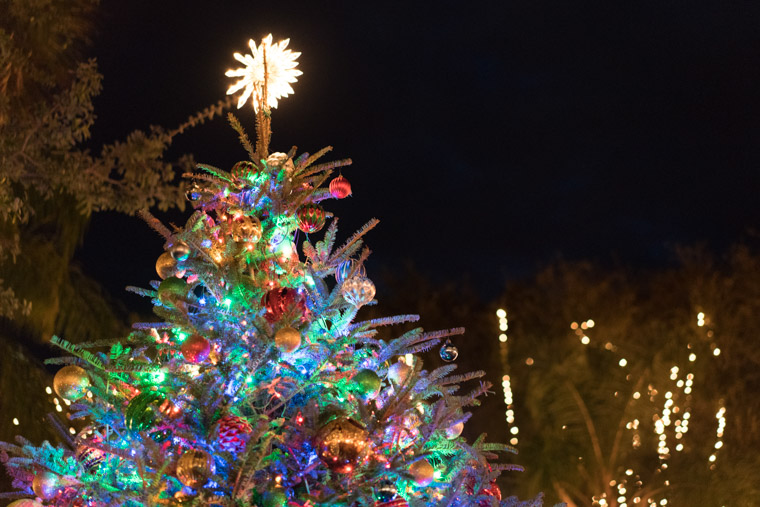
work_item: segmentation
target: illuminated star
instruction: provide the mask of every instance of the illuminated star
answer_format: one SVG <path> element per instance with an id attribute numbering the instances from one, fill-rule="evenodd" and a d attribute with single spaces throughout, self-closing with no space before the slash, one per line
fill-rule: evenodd
<path id="1" fill-rule="evenodd" d="M 267 107 L 276 108 L 279 99 L 295 92 L 290 84 L 297 81 L 297 76 L 303 75 L 301 71 L 295 68 L 299 63 L 295 60 L 302 54 L 287 49 L 289 38 L 272 45 L 272 34 L 264 38 L 259 46 L 251 39 L 249 43 L 251 54 L 242 55 L 236 52 L 233 57 L 245 66 L 234 70 L 229 70 L 224 74 L 228 77 L 237 77 L 241 78 L 226 91 L 229 96 L 243 89 L 236 107 L 240 108 L 251 98 L 255 110 L 258 111 L 259 104 L 265 101 Z M 265 76 L 265 55 L 266 57 L 267 96 L 262 98 Z"/>

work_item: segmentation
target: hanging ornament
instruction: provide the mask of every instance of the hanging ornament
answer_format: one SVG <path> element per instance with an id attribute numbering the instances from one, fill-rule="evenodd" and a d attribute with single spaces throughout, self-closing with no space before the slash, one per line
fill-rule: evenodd
<path id="1" fill-rule="evenodd" d="M 317 204 L 313 203 L 303 205 L 299 208 L 296 213 L 298 220 L 298 228 L 305 233 L 314 233 L 324 228 L 326 216 L 323 208 Z"/>
<path id="2" fill-rule="evenodd" d="M 369 449 L 368 436 L 367 431 L 356 421 L 347 417 L 337 417 L 320 428 L 316 435 L 315 444 L 320 458 L 328 468 L 339 473 L 348 473 L 354 470 L 361 463 Z"/>
<path id="3" fill-rule="evenodd" d="M 332 196 L 337 199 L 342 199 L 352 194 L 350 182 L 346 178 L 340 175 L 330 182 L 329 186 L 329 190 Z"/>
<path id="4" fill-rule="evenodd" d="M 190 255 L 190 249 L 187 244 L 181 241 L 177 241 L 172 245 L 170 246 L 168 251 L 174 260 L 178 262 L 182 262 L 188 259 Z"/>
<path id="5" fill-rule="evenodd" d="M 403 384 L 407 381 L 408 376 L 412 370 L 412 367 L 406 364 L 406 363 L 402 358 L 399 361 L 391 365 L 388 370 L 388 378 L 396 384 Z"/>
<path id="6" fill-rule="evenodd" d="M 87 372 L 81 367 L 74 365 L 69 365 L 60 369 L 55 375 L 53 385 L 55 392 L 61 397 L 70 401 L 75 401 L 85 396 L 86 392 L 90 385 L 90 381 Z"/>
<path id="7" fill-rule="evenodd" d="M 281 488 L 276 488 L 269 491 L 264 492 L 262 496 L 261 503 L 262 507 L 282 507 L 286 505 L 288 500 L 285 491 Z"/>
<path id="8" fill-rule="evenodd" d="M 445 429 L 444 433 L 447 439 L 452 440 L 460 436 L 464 428 L 464 423 L 461 421 Z"/>
<path id="9" fill-rule="evenodd" d="M 289 325 L 278 330 L 275 335 L 275 346 L 282 352 L 288 354 L 293 352 L 299 348 L 301 343 L 301 333 Z"/>
<path id="10" fill-rule="evenodd" d="M 40 503 L 31 499 L 19 499 L 10 503 L 7 507 L 45 507 Z"/>
<path id="11" fill-rule="evenodd" d="M 289 177 L 295 169 L 292 159 L 290 159 L 286 153 L 276 152 L 269 155 L 266 161 L 267 166 L 271 168 L 278 169 L 284 169 L 286 173 Z"/>
<path id="12" fill-rule="evenodd" d="M 458 356 L 458 349 L 453 345 L 448 338 L 445 343 L 441 348 L 439 352 L 441 359 L 448 362 L 454 361 Z"/>
<path id="13" fill-rule="evenodd" d="M 375 292 L 375 287 L 372 281 L 365 277 L 359 276 L 355 276 L 343 282 L 341 286 L 341 291 L 345 300 L 358 308 L 370 302 L 374 298 Z"/>
<path id="14" fill-rule="evenodd" d="M 389 502 L 397 498 L 398 492 L 395 483 L 389 480 L 383 480 L 379 485 L 375 491 L 375 497 L 378 502 L 376 505 L 386 505 L 382 502 Z"/>
<path id="15" fill-rule="evenodd" d="M 94 472 L 106 459 L 108 455 L 106 452 L 93 446 L 102 444 L 105 440 L 102 432 L 97 430 L 94 426 L 90 426 L 83 429 L 77 436 L 75 440 L 77 443 L 75 453 L 77 461 L 82 464 L 85 470 L 90 473 Z"/>
<path id="16" fill-rule="evenodd" d="M 158 287 L 158 300 L 165 306 L 171 308 L 176 306 L 178 302 L 179 302 L 187 296 L 188 290 L 187 284 L 183 279 L 172 276 L 163 280 Z"/>
<path id="17" fill-rule="evenodd" d="M 256 167 L 251 161 L 241 161 L 234 164 L 234 165 L 231 171 L 231 175 L 236 178 L 241 179 L 247 179 L 258 171 Z"/>
<path id="18" fill-rule="evenodd" d="M 379 501 L 374 503 L 373 507 L 408 507 L 409 505 L 407 501 L 404 498 L 400 497 L 387 501 Z"/>
<path id="19" fill-rule="evenodd" d="M 231 236 L 234 242 L 256 243 L 262 238 L 262 226 L 260 220 L 254 216 L 246 216 L 244 215 L 234 219 L 231 225 Z"/>
<path id="20" fill-rule="evenodd" d="M 409 472 L 418 487 L 425 487 L 432 483 L 434 476 L 434 467 L 425 459 L 421 459 L 414 462 L 409 468 Z"/>
<path id="21" fill-rule="evenodd" d="M 157 273 L 162 280 L 174 275 L 177 273 L 177 262 L 172 256 L 169 252 L 163 252 L 158 258 L 156 264 L 156 269 Z"/>
<path id="22" fill-rule="evenodd" d="M 180 345 L 180 350 L 185 360 L 193 364 L 197 364 L 206 360 L 209 356 L 211 348 L 210 343 L 206 338 L 198 334 L 194 334 L 185 339 L 185 341 Z"/>
<path id="23" fill-rule="evenodd" d="M 339 285 L 353 276 L 360 277 L 366 277 L 366 268 L 355 259 L 349 259 L 344 261 L 336 268 L 335 275 L 336 280 Z"/>
<path id="24" fill-rule="evenodd" d="M 176 471 L 176 475 L 180 482 L 186 486 L 196 489 L 206 483 L 209 478 L 215 473 L 215 464 L 213 459 L 210 454 L 205 451 L 198 449 L 192 449 L 183 453 L 177 461 Z"/>
<path id="25" fill-rule="evenodd" d="M 261 304 L 266 310 L 265 317 L 268 322 L 273 323 L 279 321 L 284 315 L 293 316 L 298 316 L 302 321 L 308 318 L 308 313 L 305 300 L 296 289 L 288 288 L 278 288 L 269 291 L 263 296 Z"/>
<path id="26" fill-rule="evenodd" d="M 253 430 L 252 426 L 248 423 L 246 419 L 235 415 L 227 415 L 217 421 L 216 428 L 216 444 L 221 450 L 235 454 L 242 452 L 245 448 Z"/>
<path id="27" fill-rule="evenodd" d="M 38 472 L 35 476 L 32 483 L 32 489 L 37 496 L 43 499 L 48 500 L 56 496 L 63 486 L 58 475 L 52 472 L 46 470 Z"/>
<path id="28" fill-rule="evenodd" d="M 127 428 L 135 432 L 144 431 L 151 428 L 156 422 L 161 414 L 161 406 L 166 400 L 165 395 L 156 391 L 146 391 L 139 394 L 130 400 L 125 411 L 125 421 Z"/>
<path id="29" fill-rule="evenodd" d="M 365 401 L 375 398 L 379 393 L 381 386 L 381 380 L 375 371 L 368 369 L 361 369 L 353 378 L 353 385 L 358 397 Z"/>

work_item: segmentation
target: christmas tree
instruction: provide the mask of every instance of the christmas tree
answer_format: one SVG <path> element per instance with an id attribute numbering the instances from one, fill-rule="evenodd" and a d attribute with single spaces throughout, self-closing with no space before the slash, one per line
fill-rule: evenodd
<path id="1" fill-rule="evenodd" d="M 18 491 L 1 495 L 15 506 L 195 505 L 326 506 L 540 505 L 540 497 L 526 503 L 502 496 L 495 480 L 501 472 L 520 467 L 494 462 L 502 452 L 515 452 L 510 446 L 477 440 L 469 445 L 460 435 L 471 408 L 490 386 L 481 381 L 468 393 L 460 393 L 460 384 L 482 377 L 482 371 L 456 375 L 454 363 L 427 372 L 417 354 L 440 347 L 441 358 L 452 362 L 458 353 L 447 337 L 463 333 L 463 329 L 424 332 L 420 327 L 387 341 L 377 336 L 380 327 L 418 321 L 416 314 L 358 321 L 360 307 L 374 303 L 375 287 L 363 266 L 371 251 L 363 244 L 364 235 L 378 223 L 373 219 L 338 247 L 337 219 L 322 207 L 322 202 L 351 195 L 350 182 L 334 170 L 349 165 L 351 160 L 317 163 L 330 148 L 310 154 L 269 153 L 271 110 L 288 93 L 300 72 L 287 40 L 273 44 L 271 34 L 246 55 L 234 55 L 245 66 L 226 74 L 239 79 L 227 93 L 241 92 L 238 107 L 252 101 L 256 114 L 256 141 L 252 143 L 235 116 L 229 119 L 249 157 L 227 171 L 201 163 L 198 173 L 187 175 L 191 183 L 187 196 L 195 210 L 183 227 L 168 228 L 146 211 L 141 215 L 167 241 L 155 267 L 161 280 L 151 282 L 151 289 L 128 288 L 151 299 L 161 321 L 136 324 L 126 339 L 76 345 L 56 337 L 52 341 L 70 354 L 49 362 L 63 365 L 54 378 L 54 391 L 70 405 L 72 419 L 86 422 L 74 437 L 56 417 L 49 418 L 61 435 L 62 444 L 36 446 L 19 436 L 17 444 L 0 444 L 3 459 Z M 324 230 L 318 242 L 310 236 Z"/>

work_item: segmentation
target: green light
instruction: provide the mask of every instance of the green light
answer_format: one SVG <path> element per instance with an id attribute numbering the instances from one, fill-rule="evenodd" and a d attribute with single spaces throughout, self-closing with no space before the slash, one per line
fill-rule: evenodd
<path id="1" fill-rule="evenodd" d="M 161 371 L 157 371 L 159 372 L 153 372 L 149 374 L 149 378 L 150 382 L 155 383 L 161 383 L 165 380 L 166 376 L 165 372 Z"/>
<path id="2" fill-rule="evenodd" d="M 443 474 L 440 470 L 435 470 L 434 474 L 434 478 L 437 482 L 438 481 L 442 478 Z"/>
<path id="3" fill-rule="evenodd" d="M 181 343 L 185 341 L 188 337 L 188 334 L 184 332 L 179 331 L 174 333 L 176 333 L 177 342 Z"/>
<path id="4" fill-rule="evenodd" d="M 253 376 L 249 375 L 246 379 L 246 383 L 251 384 L 253 381 Z"/>
<path id="5" fill-rule="evenodd" d="M 230 298 L 225 298 L 223 301 L 223 303 L 228 309 L 231 305 L 232 301 Z"/>

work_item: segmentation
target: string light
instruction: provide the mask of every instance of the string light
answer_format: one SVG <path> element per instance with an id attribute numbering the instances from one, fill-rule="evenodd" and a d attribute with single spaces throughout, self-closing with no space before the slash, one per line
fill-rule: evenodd
<path id="1" fill-rule="evenodd" d="M 514 446 L 518 444 L 519 440 L 517 436 L 519 429 L 515 424 L 514 400 L 511 385 L 510 375 L 506 374 L 502 378 L 502 386 L 504 394 L 504 402 L 507 408 L 505 413 L 508 430 L 510 434 L 510 444 Z M 503 332 L 499 334 L 500 350 L 502 358 L 502 363 L 507 367 L 507 355 L 508 351 L 507 346 L 507 337 L 506 332 L 508 328 L 507 312 L 503 309 L 498 309 L 496 313 L 499 323 L 499 330 Z"/>

